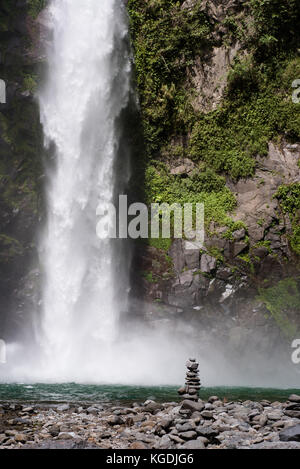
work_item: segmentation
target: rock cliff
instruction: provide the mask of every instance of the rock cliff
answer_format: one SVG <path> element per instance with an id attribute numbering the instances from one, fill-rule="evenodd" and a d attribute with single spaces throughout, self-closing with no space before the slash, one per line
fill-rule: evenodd
<path id="1" fill-rule="evenodd" d="M 42 213 L 42 187 L 43 183 L 42 156 L 42 134 L 40 126 L 38 107 L 35 101 L 36 77 L 39 72 L 40 57 L 35 53 L 34 42 L 38 33 L 35 19 L 44 2 L 37 1 L 3 0 L 0 7 L 0 78 L 6 83 L 6 103 L 0 104 L 0 270 L 0 331 L 7 337 L 14 336 L 27 320 L 25 312 L 25 303 L 29 306 L 34 299 L 32 298 L 36 283 L 36 272 L 34 268 L 37 262 L 36 240 L 38 223 Z"/>
<path id="2" fill-rule="evenodd" d="M 267 328 L 278 328 L 283 336 L 294 337 L 300 327 L 299 264 L 300 154 L 300 104 L 293 99 L 293 83 L 300 75 L 298 22 L 300 10 L 296 2 L 241 0 L 223 1 L 219 0 L 153 1 L 129 0 L 128 5 L 131 21 L 131 32 L 135 57 L 137 87 L 139 92 L 143 133 L 145 141 L 143 177 L 146 202 L 203 202 L 205 206 L 205 241 L 202 249 L 189 249 L 190 240 L 176 238 L 170 243 L 163 239 L 151 239 L 148 245 L 138 247 L 138 252 L 143 291 L 148 303 L 145 313 L 156 319 L 174 313 L 178 315 L 191 314 L 205 324 L 207 310 L 217 317 L 231 317 L 227 336 L 232 337 L 245 327 L 250 331 L 255 323 Z"/>

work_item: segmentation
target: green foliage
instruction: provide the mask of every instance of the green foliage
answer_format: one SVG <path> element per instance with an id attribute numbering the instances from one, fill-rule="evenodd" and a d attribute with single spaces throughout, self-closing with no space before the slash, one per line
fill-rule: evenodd
<path id="1" fill-rule="evenodd" d="M 149 282 L 151 283 L 155 283 L 156 281 L 154 277 L 153 278 L 153 273 L 151 272 L 142 272 L 143 277 Z"/>
<path id="2" fill-rule="evenodd" d="M 197 161 L 201 160 L 205 162 L 216 170 L 228 173 L 234 178 L 251 176 L 255 168 L 255 155 L 266 156 L 268 152 L 268 142 L 284 134 L 292 140 L 300 139 L 300 107 L 292 103 L 291 96 L 292 92 L 291 83 L 295 79 L 300 68 L 300 59 L 296 58 L 276 65 L 273 75 L 269 77 L 270 71 L 264 73 L 247 59 L 246 63 L 236 62 L 229 76 L 229 86 L 222 107 L 207 114 L 200 114 L 192 130 L 189 151 L 191 158 Z"/>
<path id="3" fill-rule="evenodd" d="M 38 15 L 46 6 L 48 0 L 29 0 L 27 1 L 29 10 L 29 14 L 35 19 Z"/>
<path id="4" fill-rule="evenodd" d="M 258 219 L 256 223 L 257 223 L 258 226 L 263 227 L 265 222 L 265 219 L 263 218 L 259 218 L 261 219 Z"/>
<path id="5" fill-rule="evenodd" d="M 271 241 L 265 240 L 257 242 L 254 246 L 253 244 L 253 249 L 257 248 L 262 247 L 266 248 L 268 250 L 269 254 L 272 254 L 273 250 L 272 252 L 271 245 Z"/>
<path id="6" fill-rule="evenodd" d="M 224 179 L 214 174 L 211 170 L 198 174 L 194 173 L 191 178 L 182 178 L 178 176 L 171 175 L 166 166 L 162 164 L 153 164 L 146 169 L 145 183 L 146 201 L 149 203 L 167 203 L 169 204 L 178 203 L 182 205 L 185 203 L 204 203 L 205 209 L 205 221 L 207 228 L 212 220 L 219 224 L 229 224 L 233 221 L 228 217 L 227 213 L 233 210 L 236 204 L 236 201 L 233 195 L 225 185 Z M 193 181 L 196 181 L 194 186 Z"/>
<path id="7" fill-rule="evenodd" d="M 30 74 L 26 74 L 24 77 L 23 86 L 24 90 L 28 90 L 32 95 L 36 90 L 37 86 L 37 77 L 34 75 Z"/>
<path id="8" fill-rule="evenodd" d="M 0 260 L 5 262 L 9 262 L 10 260 L 16 256 L 19 256 L 23 254 L 23 248 L 19 241 L 15 239 L 4 234 L 0 234 Z"/>
<path id="9" fill-rule="evenodd" d="M 219 263 L 223 263 L 224 261 L 224 257 L 221 250 L 219 248 L 215 247 L 210 247 L 207 251 L 211 256 L 217 259 Z"/>
<path id="10" fill-rule="evenodd" d="M 235 178 L 248 176 L 254 173 L 255 162 L 249 154 L 247 143 L 251 138 L 251 134 L 247 134 L 247 129 L 242 128 L 242 123 L 238 120 L 238 115 L 231 113 L 229 109 L 223 108 L 208 114 L 201 114 L 193 128 L 190 141 L 189 153 L 193 160 L 198 161 L 204 161 L 216 171 L 229 173 Z M 250 115 L 245 115 L 244 120 L 249 119 Z M 231 119 L 235 117 L 235 122 Z"/>
<path id="11" fill-rule="evenodd" d="M 235 59 L 234 64 L 230 70 L 228 76 L 228 92 L 232 94 L 234 90 L 247 96 L 253 91 L 257 84 L 258 77 L 257 74 L 257 70 L 254 65 L 252 55 L 249 55 L 244 58 L 240 58 L 238 55 Z"/>
<path id="12" fill-rule="evenodd" d="M 259 59 L 262 60 L 279 53 L 283 50 L 285 53 L 290 50 L 296 49 L 299 45 L 300 4 L 298 0 L 250 0 L 250 13 L 254 20 L 254 29 L 255 31 L 251 40 L 256 46 L 256 54 Z"/>
<path id="13" fill-rule="evenodd" d="M 228 239 L 231 240 L 233 239 L 233 233 L 238 230 L 243 229 L 245 229 L 245 232 L 247 232 L 247 227 L 244 222 L 231 220 L 227 223 L 228 229 L 227 231 L 222 234 L 222 238 Z"/>
<path id="14" fill-rule="evenodd" d="M 293 250 L 296 254 L 300 255 L 300 227 L 299 220 L 295 220 L 292 225 L 293 229 L 293 233 L 290 239 L 291 246 Z"/>
<path id="15" fill-rule="evenodd" d="M 281 206 L 284 212 L 290 214 L 295 215 L 300 208 L 300 183 L 292 183 L 294 184 L 280 186 L 274 197 L 278 198 Z"/>
<path id="16" fill-rule="evenodd" d="M 296 142 L 300 137 L 300 107 L 292 103 L 292 81 L 300 76 L 300 60 L 297 56 L 299 5 L 296 1 L 276 0 L 248 0 L 238 12 L 227 16 L 223 22 L 226 32 L 222 41 L 223 46 L 232 45 L 238 40 L 247 52 L 236 57 L 228 76 L 228 84 L 224 99 L 216 110 L 206 113 L 195 111 L 192 105 L 193 91 L 187 78 L 196 58 L 206 63 L 212 49 L 216 45 L 213 33 L 215 28 L 213 19 L 201 10 L 201 1 L 188 8 L 182 8 L 183 0 L 129 0 L 130 29 L 135 54 L 136 78 L 140 101 L 145 151 L 138 163 L 141 168 L 141 184 L 145 189 L 145 198 L 148 203 L 192 203 L 203 202 L 205 206 L 205 219 L 207 232 L 211 221 L 229 227 L 224 236 L 232 239 L 232 232 L 240 227 L 227 215 L 234 209 L 236 202 L 234 196 L 225 185 L 225 179 L 217 173 L 229 174 L 234 179 L 245 178 L 253 175 L 256 167 L 256 156 L 268 156 L 268 142 L 283 137 Z M 175 160 L 188 157 L 198 164 L 198 169 L 186 178 L 171 175 L 165 165 L 157 160 Z M 297 251 L 300 230 L 295 226 L 291 246 Z M 150 241 L 151 245 L 167 250 L 164 239 Z M 252 267 L 252 262 L 248 254 L 244 260 Z"/>
<path id="17" fill-rule="evenodd" d="M 290 243 L 293 250 L 296 254 L 300 255 L 300 226 L 299 221 L 300 199 L 300 183 L 292 183 L 294 184 L 280 186 L 278 190 L 274 196 L 279 199 L 280 205 L 284 213 L 288 213 L 292 222 L 292 226 L 293 232 L 290 238 Z"/>
<path id="18" fill-rule="evenodd" d="M 200 10 L 200 2 L 191 10 L 181 8 L 182 1 L 170 0 L 154 0 L 147 2 L 140 0 L 129 0 L 128 6 L 131 22 L 130 28 L 135 54 L 137 81 L 143 119 L 144 136 L 149 154 L 159 150 L 164 139 L 177 132 L 185 131 L 192 109 L 187 100 L 185 91 L 182 86 L 186 77 L 186 70 L 193 62 L 196 55 L 201 53 L 209 46 L 209 35 L 211 27 L 207 14 Z"/>
<path id="19" fill-rule="evenodd" d="M 252 265 L 252 261 L 249 254 L 241 254 L 237 257 L 240 259 L 244 261 L 245 263 L 250 265 L 251 263 Z"/>
<path id="20" fill-rule="evenodd" d="M 244 253 L 246 254 L 240 254 L 238 257 L 237 255 L 238 259 L 239 259 L 244 262 L 247 267 L 251 273 L 252 274 L 256 273 L 255 272 L 255 268 L 253 263 L 253 259 L 251 258 L 249 253 Z"/>
<path id="21" fill-rule="evenodd" d="M 148 244 L 151 246 L 156 248 L 157 249 L 162 250 L 166 252 L 170 249 L 172 241 L 171 238 L 165 238 L 161 237 L 157 238 L 151 238 L 151 236 L 148 240 Z"/>
<path id="22" fill-rule="evenodd" d="M 130 0 L 131 33 L 135 50 L 137 79 L 142 111 L 143 126 L 148 155 L 152 156 L 176 135 L 192 134 L 187 149 L 180 151 L 196 161 L 202 161 L 216 171 L 230 174 L 234 179 L 251 176 L 254 172 L 256 155 L 267 155 L 269 141 L 283 135 L 292 140 L 300 138 L 300 106 L 295 106 L 291 100 L 291 82 L 299 76 L 300 61 L 295 55 L 298 35 L 299 2 L 292 0 L 249 0 L 243 9 L 252 20 L 252 28 L 247 28 L 243 15 L 226 17 L 223 24 L 235 39 L 240 39 L 250 53 L 244 58 L 237 56 L 228 77 L 227 95 L 220 108 L 207 114 L 195 112 L 190 103 L 191 90 L 186 90 L 186 71 L 198 55 L 204 62 L 212 44 L 213 22 L 200 10 L 201 2 L 188 9 L 181 9 L 182 1 L 152 0 L 146 3 L 141 0 Z M 173 155 L 179 152 L 177 148 Z"/>
<path id="23" fill-rule="evenodd" d="M 259 300 L 263 302 L 285 335 L 290 338 L 295 337 L 297 333 L 297 327 L 290 318 L 291 315 L 295 317 L 295 313 L 300 312 L 300 293 L 298 283 L 300 279 L 288 278 L 280 281 L 274 286 L 269 288 L 259 288 Z"/>
<path id="24" fill-rule="evenodd" d="M 36 73 L 34 61 L 28 52 L 32 40 L 31 29 L 24 26 L 32 24 L 28 20 L 30 8 L 36 6 L 38 2 L 20 2 L 16 0 L 2 0 L 0 11 L 0 51 L 1 55 L 0 72 L 0 77 L 10 84 L 12 91 L 8 97 L 7 104 L 0 109 L 0 190 L 1 196 L 0 211 L 1 218 L 7 220 L 0 236 L 0 265 L 1 275 L 13 278 L 17 275 L 21 275 L 26 266 L 22 259 L 17 259 L 32 249 L 33 245 L 30 241 L 29 231 L 34 228 L 29 225 L 35 223 L 37 212 L 41 213 L 40 209 L 42 178 L 42 150 L 43 144 L 42 133 L 37 103 L 31 97 L 27 97 L 22 91 L 27 90 L 33 92 L 35 84 L 34 79 Z M 24 219 L 29 222 L 24 225 Z"/>
<path id="25" fill-rule="evenodd" d="M 8 153 L 7 149 L 0 149 L 0 156 L 7 169 L 12 167 L 17 174 L 17 179 L 18 183 L 23 183 L 30 176 L 32 185 L 39 186 L 39 182 L 38 178 L 42 172 L 42 162 L 41 158 L 42 144 L 42 133 L 37 106 L 35 102 L 28 100 L 28 102 L 17 99 L 11 103 L 9 110 L 0 114 L 0 129 L 4 131 L 3 136 L 11 151 Z"/>

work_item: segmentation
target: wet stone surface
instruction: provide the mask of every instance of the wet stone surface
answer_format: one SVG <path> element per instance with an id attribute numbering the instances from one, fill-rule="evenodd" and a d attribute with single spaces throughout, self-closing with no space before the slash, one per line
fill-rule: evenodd
<path id="1" fill-rule="evenodd" d="M 179 404 L 174 402 L 162 403 L 149 400 L 141 404 L 119 405 L 94 403 L 93 405 L 65 404 L 53 405 L 0 403 L 0 449 L 32 448 L 51 449 L 57 448 L 76 449 L 96 448 L 101 449 L 205 449 L 286 448 L 300 448 L 299 431 L 300 420 L 298 416 L 300 409 L 300 403 L 294 395 L 288 402 L 255 402 L 251 401 L 227 402 L 220 399 L 216 396 L 211 396 L 207 401 L 184 401 Z M 290 415 L 292 405 L 294 414 Z"/>

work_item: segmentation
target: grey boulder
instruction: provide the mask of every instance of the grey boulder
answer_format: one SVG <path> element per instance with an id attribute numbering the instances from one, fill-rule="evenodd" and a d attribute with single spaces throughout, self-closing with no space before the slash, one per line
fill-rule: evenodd
<path id="1" fill-rule="evenodd" d="M 298 424 L 296 425 L 288 428 L 280 432 L 279 436 L 280 440 L 285 442 L 292 441 L 300 442 L 300 424 Z"/>

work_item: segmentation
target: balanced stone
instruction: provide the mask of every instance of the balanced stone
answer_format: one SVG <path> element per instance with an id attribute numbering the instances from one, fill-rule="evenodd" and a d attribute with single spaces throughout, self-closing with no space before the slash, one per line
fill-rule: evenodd
<path id="1" fill-rule="evenodd" d="M 185 386 L 180 388 L 178 392 L 182 397 L 183 399 L 192 401 L 197 402 L 199 398 L 199 390 L 201 389 L 201 385 L 199 377 L 199 373 L 198 371 L 199 365 L 195 358 L 190 358 L 186 363 L 187 370 L 185 382 Z"/>

